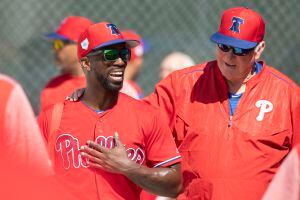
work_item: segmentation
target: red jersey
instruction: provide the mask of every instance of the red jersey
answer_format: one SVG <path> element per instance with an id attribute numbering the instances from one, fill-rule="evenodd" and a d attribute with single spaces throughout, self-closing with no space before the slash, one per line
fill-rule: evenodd
<path id="1" fill-rule="evenodd" d="M 145 100 L 150 104 L 160 108 L 165 114 L 173 133 L 183 159 L 182 164 L 185 191 L 177 199 L 222 199 L 226 200 L 239 199 L 260 199 L 266 188 L 280 164 L 295 143 L 300 141 L 300 94 L 299 87 L 283 74 L 261 62 L 264 66 L 260 72 L 247 82 L 246 89 L 237 106 L 234 115 L 230 117 L 227 83 L 218 68 L 216 60 L 174 72 L 155 86 L 155 91 Z"/>
<path id="2" fill-rule="evenodd" d="M 40 104 L 41 110 L 42 110 L 49 106 L 59 102 L 63 102 L 66 98 L 68 96 L 73 93 L 76 89 L 83 88 L 86 86 L 85 76 L 79 76 L 75 77 L 67 74 L 63 74 L 56 77 L 55 77 L 48 82 L 42 92 L 41 91 Z"/>
<path id="3" fill-rule="evenodd" d="M 77 195 L 81 199 L 139 199 L 140 188 L 123 175 L 110 173 L 102 170 L 93 171 L 87 168 L 86 161 L 81 158 L 79 150 L 82 145 L 85 145 L 88 140 L 92 140 L 105 147 L 110 148 L 114 148 L 114 133 L 118 132 L 120 139 L 125 146 L 129 158 L 138 163 L 150 167 L 168 166 L 181 161 L 180 157 L 168 126 L 161 118 L 158 110 L 144 103 L 134 99 L 124 94 L 119 93 L 118 102 L 114 107 L 102 113 L 98 113 L 90 108 L 82 102 L 73 102 L 65 101 L 60 124 L 58 129 L 53 135 L 49 136 L 49 127 L 51 123 L 51 119 L 53 107 L 50 107 L 40 115 L 39 122 L 42 130 L 48 140 L 49 144 L 54 143 L 53 147 L 50 147 L 54 154 L 56 171 L 63 176 L 62 180 L 67 187 Z"/>

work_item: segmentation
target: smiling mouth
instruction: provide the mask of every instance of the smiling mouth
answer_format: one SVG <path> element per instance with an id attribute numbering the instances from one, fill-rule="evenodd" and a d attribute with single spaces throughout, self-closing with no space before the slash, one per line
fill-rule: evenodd
<path id="1" fill-rule="evenodd" d="M 237 65 L 232 65 L 225 62 L 225 65 L 228 67 L 235 67 Z"/>
<path id="2" fill-rule="evenodd" d="M 117 72 L 113 72 L 109 73 L 109 75 L 110 79 L 116 82 L 124 81 L 123 80 L 124 72 L 118 71 Z"/>

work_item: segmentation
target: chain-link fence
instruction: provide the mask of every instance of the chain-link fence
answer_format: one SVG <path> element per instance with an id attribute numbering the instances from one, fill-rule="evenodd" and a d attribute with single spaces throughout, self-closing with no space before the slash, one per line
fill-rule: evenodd
<path id="1" fill-rule="evenodd" d="M 235 6 L 247 6 L 261 13 L 266 21 L 266 48 L 262 58 L 269 64 L 277 68 L 287 74 L 299 83 L 300 79 L 300 56 L 296 55 L 300 45 L 298 33 L 300 24 L 298 20 L 300 9 L 300 3 L 296 0 L 283 1 L 279 0 L 265 1 L 257 0 L 249 1 L 189 0 L 93 0 L 89 1 L 84 0 L 1 0 L 0 7 L 0 24 L 1 28 L 0 37 L 0 71 L 12 76 L 22 84 L 26 91 L 36 112 L 38 108 L 40 91 L 49 78 L 58 73 L 54 66 L 51 44 L 44 38 L 44 34 L 55 30 L 63 18 L 69 15 L 79 15 L 88 17 L 97 22 L 105 20 L 112 22 L 122 29 L 134 29 L 150 43 L 150 50 L 146 56 L 142 72 L 138 81 L 146 94 L 152 91 L 154 84 L 158 81 L 159 63 L 165 55 L 175 50 L 187 53 L 197 62 L 201 62 L 214 59 L 214 44 L 209 41 L 209 36 L 217 30 L 221 13 L 224 9 Z"/>

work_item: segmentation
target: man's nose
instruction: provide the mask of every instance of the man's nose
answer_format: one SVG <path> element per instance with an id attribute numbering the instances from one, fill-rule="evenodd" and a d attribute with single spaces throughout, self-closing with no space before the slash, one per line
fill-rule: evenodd
<path id="1" fill-rule="evenodd" d="M 231 47 L 228 52 L 224 52 L 226 53 L 224 54 L 230 58 L 233 58 L 237 56 L 233 53 L 233 49 Z"/>
<path id="2" fill-rule="evenodd" d="M 116 65 L 121 65 L 119 66 L 124 65 L 126 64 L 124 60 L 123 59 L 119 57 L 115 62 Z"/>

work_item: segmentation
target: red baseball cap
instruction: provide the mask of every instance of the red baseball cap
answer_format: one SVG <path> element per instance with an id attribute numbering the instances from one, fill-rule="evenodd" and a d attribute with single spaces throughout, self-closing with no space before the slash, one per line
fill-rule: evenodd
<path id="1" fill-rule="evenodd" d="M 144 55 L 144 43 L 140 35 L 139 35 L 135 32 L 131 30 L 126 30 L 121 32 L 124 38 L 124 39 L 131 40 L 135 40 L 139 41 L 140 44 L 137 46 L 131 49 L 131 60 L 133 60 L 138 57 L 140 57 Z"/>
<path id="2" fill-rule="evenodd" d="M 125 39 L 119 30 L 114 24 L 107 22 L 101 22 L 89 26 L 79 37 L 77 50 L 78 58 L 80 59 L 85 56 L 92 51 L 93 51 L 109 46 L 117 44 L 124 43 L 130 48 L 137 47 L 135 46 L 139 45 L 139 41 L 134 39 Z"/>
<path id="3" fill-rule="evenodd" d="M 237 7 L 228 9 L 223 12 L 221 21 L 218 32 L 213 34 L 210 39 L 214 42 L 219 44 L 223 44 L 245 49 L 249 49 L 254 48 L 257 44 L 263 40 L 265 32 L 265 24 L 263 19 L 260 14 L 248 8 L 242 7 Z"/>
<path id="4" fill-rule="evenodd" d="M 68 16 L 70 17 L 66 17 L 61 23 L 55 32 L 53 33 L 46 34 L 46 37 L 50 39 L 57 39 L 68 40 L 73 41 L 77 43 L 80 33 L 84 31 L 87 27 L 93 24 L 93 23 L 90 19 L 80 16 Z"/>

